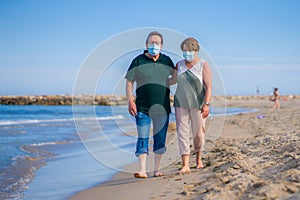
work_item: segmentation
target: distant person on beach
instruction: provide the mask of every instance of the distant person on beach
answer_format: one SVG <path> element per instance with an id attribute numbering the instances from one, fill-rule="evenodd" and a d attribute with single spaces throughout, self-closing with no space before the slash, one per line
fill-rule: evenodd
<path id="1" fill-rule="evenodd" d="M 153 125 L 153 140 L 154 138 L 153 151 L 155 153 L 154 160 L 154 177 L 163 176 L 160 170 L 160 164 L 162 156 L 166 151 L 166 137 L 169 121 L 169 115 L 171 111 L 170 104 L 169 76 L 173 74 L 174 68 L 174 64 L 169 56 L 162 54 L 161 52 L 163 45 L 163 36 L 158 32 L 154 31 L 149 34 L 146 40 L 146 49 L 143 54 L 141 54 L 134 58 L 128 70 L 125 78 L 127 79 L 126 86 L 126 93 L 128 101 L 128 109 L 130 114 L 135 117 L 138 135 L 135 154 L 139 159 L 139 171 L 133 174 L 135 178 L 147 178 L 146 165 L 147 156 L 149 152 L 148 148 L 151 120 Z M 133 96 L 133 85 L 136 81 L 136 100 Z"/>
<path id="2" fill-rule="evenodd" d="M 280 109 L 280 104 L 279 100 L 280 96 L 279 97 L 279 92 L 278 88 L 274 88 L 274 90 L 272 96 L 270 100 L 274 102 L 274 103 L 271 110 L 272 110 L 272 111 L 276 109 Z"/>
<path id="3" fill-rule="evenodd" d="M 184 59 L 180 61 L 176 64 L 176 70 L 174 71 L 172 83 L 177 82 L 177 87 L 174 100 L 175 111 L 177 130 L 179 149 L 179 153 L 182 158 L 182 162 L 183 166 L 180 172 L 184 173 L 186 172 L 190 172 L 189 162 L 190 152 L 190 133 L 191 131 L 193 136 L 194 150 L 196 153 L 196 163 L 197 169 L 203 168 L 201 157 L 201 152 L 204 145 L 206 128 L 205 130 L 205 123 L 206 119 L 209 114 L 209 109 L 212 90 L 212 78 L 210 68 L 208 62 L 198 56 L 200 46 L 197 40 L 191 37 L 189 37 L 182 42 L 180 47 L 182 51 Z M 175 77 L 177 80 L 174 81 Z"/>

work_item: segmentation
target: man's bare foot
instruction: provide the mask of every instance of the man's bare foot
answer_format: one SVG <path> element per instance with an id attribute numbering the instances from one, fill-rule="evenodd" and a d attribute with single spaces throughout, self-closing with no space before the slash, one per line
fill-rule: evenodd
<path id="1" fill-rule="evenodd" d="M 147 178 L 147 174 L 145 173 L 139 172 L 135 172 L 134 175 L 135 178 Z"/>
<path id="2" fill-rule="evenodd" d="M 190 168 L 185 166 L 180 170 L 180 173 L 189 173 L 190 172 Z"/>
<path id="3" fill-rule="evenodd" d="M 154 171 L 154 177 L 161 177 L 165 175 L 159 171 Z"/>

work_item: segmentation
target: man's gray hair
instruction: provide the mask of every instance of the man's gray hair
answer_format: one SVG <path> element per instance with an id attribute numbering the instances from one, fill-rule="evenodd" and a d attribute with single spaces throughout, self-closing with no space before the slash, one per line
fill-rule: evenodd
<path id="1" fill-rule="evenodd" d="M 155 35 L 160 37 L 161 39 L 161 44 L 163 44 L 163 38 L 162 34 L 157 31 L 152 31 L 154 32 L 150 32 L 146 40 L 146 45 L 148 42 L 150 37 Z"/>

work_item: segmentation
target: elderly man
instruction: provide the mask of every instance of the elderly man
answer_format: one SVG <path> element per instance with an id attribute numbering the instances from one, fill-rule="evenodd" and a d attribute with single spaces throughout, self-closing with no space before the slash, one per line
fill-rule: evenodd
<path id="1" fill-rule="evenodd" d="M 160 164 L 162 156 L 166 151 L 166 137 L 169 120 L 169 114 L 171 111 L 169 94 L 170 96 L 169 81 L 170 75 L 173 74 L 174 66 L 171 58 L 161 53 L 163 45 L 163 36 L 158 32 L 154 31 L 149 34 L 146 40 L 146 49 L 143 54 L 138 55 L 132 62 L 128 70 L 125 78 L 127 79 L 126 88 L 126 93 L 128 101 L 128 109 L 131 115 L 132 115 L 136 118 L 136 122 L 138 137 L 135 154 L 139 159 L 139 166 L 140 168 L 138 172 L 134 173 L 134 177 L 139 178 L 147 178 L 146 165 L 147 156 L 149 152 L 148 148 L 151 120 L 153 124 L 153 140 L 154 138 L 153 151 L 155 153 L 154 162 L 154 177 L 163 176 L 160 170 Z M 134 81 L 136 84 L 136 99 L 134 100 L 132 93 Z"/>

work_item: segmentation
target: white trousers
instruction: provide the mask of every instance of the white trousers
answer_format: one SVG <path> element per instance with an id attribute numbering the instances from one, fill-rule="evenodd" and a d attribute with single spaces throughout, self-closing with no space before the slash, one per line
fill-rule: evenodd
<path id="1" fill-rule="evenodd" d="M 200 152 L 202 149 L 204 145 L 205 139 L 205 123 L 206 119 L 202 117 L 201 110 L 194 108 L 187 108 L 175 107 L 176 124 L 177 130 L 179 149 L 179 154 L 182 155 L 186 155 L 190 154 L 190 132 L 192 132 L 193 138 L 194 148 L 195 152 Z"/>

